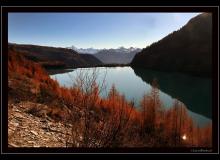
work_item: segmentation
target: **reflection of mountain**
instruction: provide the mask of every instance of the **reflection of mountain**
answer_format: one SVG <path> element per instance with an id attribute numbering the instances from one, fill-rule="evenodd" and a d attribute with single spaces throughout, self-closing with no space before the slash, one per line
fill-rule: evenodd
<path id="1" fill-rule="evenodd" d="M 207 78 L 203 78 L 190 76 L 183 74 L 177 73 L 173 73 L 154 71 L 149 70 L 140 68 L 133 68 L 136 75 L 142 78 L 142 80 L 150 84 L 155 77 L 158 81 L 160 90 L 181 101 L 186 105 L 188 109 L 194 112 L 205 116 L 211 118 L 212 116 L 212 86 L 211 79 Z"/>

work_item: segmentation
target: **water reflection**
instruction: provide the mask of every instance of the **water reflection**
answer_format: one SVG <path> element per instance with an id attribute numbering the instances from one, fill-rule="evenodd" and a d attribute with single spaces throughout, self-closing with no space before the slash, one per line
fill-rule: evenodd
<path id="1" fill-rule="evenodd" d="M 210 118 L 212 117 L 212 82 L 210 78 L 204 78 L 192 76 L 184 74 L 176 73 L 162 72 L 149 70 L 138 68 L 134 68 L 134 71 L 137 76 L 141 77 L 141 79 L 147 83 L 149 83 L 154 79 L 152 78 L 157 78 L 161 90 L 174 98 L 176 98 L 184 103 L 187 107 L 189 109 L 192 111 Z"/>
<path id="2" fill-rule="evenodd" d="M 160 88 L 159 96 L 165 108 L 169 109 L 173 105 L 174 99 L 178 97 L 185 105 L 189 104 L 188 111 L 189 114 L 198 125 L 202 126 L 212 121 L 206 117 L 211 117 L 211 106 L 209 97 L 208 98 L 206 94 L 210 94 L 210 86 L 204 85 L 210 81 L 204 79 L 198 79 L 194 77 L 177 74 L 171 75 L 168 73 L 163 73 L 146 70 L 136 69 L 133 70 L 131 67 L 98 67 L 98 72 L 97 83 L 101 84 L 104 78 L 106 82 L 106 90 L 100 94 L 101 96 L 106 97 L 108 92 L 113 84 L 121 94 L 124 94 L 127 100 L 134 100 L 136 106 L 139 106 L 139 103 L 143 96 L 143 95 L 151 92 L 151 86 L 150 84 L 154 78 L 157 78 Z M 83 68 L 81 69 L 74 69 L 73 71 L 66 73 L 51 75 L 52 78 L 55 79 L 63 86 L 69 87 L 73 85 L 73 81 L 77 76 L 79 71 L 86 72 L 89 74 L 92 74 L 94 68 Z M 202 102 L 197 100 L 202 98 Z M 207 92 L 205 95 L 202 90 Z M 205 88 L 202 88 L 202 84 L 203 84 Z M 201 107 L 195 108 L 194 107 L 200 106 Z"/>

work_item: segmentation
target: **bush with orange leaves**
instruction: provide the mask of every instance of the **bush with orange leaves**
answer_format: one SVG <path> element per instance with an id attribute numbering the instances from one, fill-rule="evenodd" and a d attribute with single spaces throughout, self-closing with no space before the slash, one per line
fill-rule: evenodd
<path id="1" fill-rule="evenodd" d="M 141 113 L 141 136 L 144 142 L 144 145 L 148 147 L 212 147 L 212 124 L 208 124 L 207 126 L 202 128 L 197 126 L 196 125 L 188 114 L 186 107 L 185 105 L 177 100 L 175 100 L 173 106 L 168 109 L 163 108 L 159 98 L 159 92 L 157 82 L 154 80 L 152 84 L 152 91 L 150 95 L 144 95 L 143 100 L 142 98 L 141 105 L 142 109 Z"/>
<path id="2" fill-rule="evenodd" d="M 95 69 L 90 75 L 86 72 L 80 72 L 77 76 L 73 88 L 69 89 L 71 92 L 73 98 L 72 100 L 72 104 L 64 104 L 71 109 L 70 115 L 72 116 L 71 121 L 73 129 L 72 136 L 67 138 L 67 146 L 76 147 L 106 147 L 119 146 L 124 144 L 123 139 L 125 138 L 126 130 L 130 120 L 130 116 L 134 113 L 133 105 L 125 100 L 124 96 L 120 95 L 116 90 L 114 86 L 112 88 L 107 99 L 103 99 L 99 95 L 101 91 L 100 88 L 104 88 L 104 81 L 100 84 L 96 84 L 97 73 Z M 65 103 L 65 100 L 62 102 Z"/>
<path id="3" fill-rule="evenodd" d="M 138 112 L 134 107 L 134 103 L 127 101 L 124 96 L 119 93 L 114 85 L 113 85 L 108 94 L 108 97 L 104 99 L 99 96 L 99 88 L 101 87 L 96 84 L 96 78 L 92 77 L 88 78 L 88 75 L 85 76 L 79 75 L 77 80 L 77 84 L 73 87 L 75 90 L 74 97 L 78 97 L 74 101 L 71 112 L 72 116 L 73 135 L 71 141 L 69 142 L 69 146 L 74 147 L 186 147 L 184 146 L 190 147 L 194 146 L 201 147 L 211 147 L 211 128 L 210 124 L 206 129 L 196 127 L 192 120 L 188 115 L 186 108 L 183 104 L 176 100 L 170 109 L 165 109 L 159 98 L 159 89 L 156 81 L 154 80 L 152 84 L 152 93 L 144 96 L 141 102 L 142 110 Z M 79 111 L 81 112 L 80 116 L 76 115 L 76 107 L 79 107 Z M 93 77 L 98 75 L 92 74 Z M 199 132 L 194 132 L 199 129 Z M 83 77 L 87 77 L 84 80 Z"/>
<path id="4" fill-rule="evenodd" d="M 92 74 L 88 74 L 85 72 L 81 72 L 77 77 L 71 88 L 61 87 L 56 81 L 52 80 L 39 64 L 26 59 L 12 50 L 9 50 L 8 67 L 9 79 L 15 75 L 18 75 L 18 80 L 23 81 L 26 77 L 32 84 L 32 88 L 31 92 L 35 95 L 37 102 L 44 103 L 55 110 L 49 114 L 52 117 L 61 117 L 60 120 L 64 121 L 72 124 L 72 135 L 67 135 L 66 142 L 66 146 L 69 147 L 212 147 L 212 124 L 202 128 L 197 126 L 196 125 L 188 114 L 186 108 L 183 104 L 176 100 L 170 109 L 164 109 L 159 97 L 159 90 L 156 80 L 153 81 L 152 86 L 152 92 L 148 95 L 144 95 L 141 104 L 141 110 L 135 109 L 133 102 L 128 102 L 123 95 L 119 93 L 114 85 L 112 87 L 108 94 L 108 98 L 101 98 L 100 93 L 105 87 L 105 79 L 101 84 L 97 84 L 96 82 L 98 75 L 97 71 L 95 69 Z M 27 92 L 27 97 L 30 101 L 34 101 Z M 67 112 L 60 112 L 64 110 Z"/>

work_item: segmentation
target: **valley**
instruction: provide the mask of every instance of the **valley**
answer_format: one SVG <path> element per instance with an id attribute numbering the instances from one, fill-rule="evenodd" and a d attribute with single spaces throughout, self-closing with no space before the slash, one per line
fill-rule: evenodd
<path id="1" fill-rule="evenodd" d="M 56 47 L 28 44 L 8 43 L 7 71 L 8 89 L 8 147 L 50 147 L 73 148 L 159 148 L 212 148 L 213 142 L 213 114 L 212 91 L 213 87 L 212 74 L 212 15 L 208 13 L 203 13 L 194 17 L 178 30 L 171 33 L 158 41 L 151 44 L 142 49 L 137 47 L 123 47 L 105 49 L 68 47 Z"/>

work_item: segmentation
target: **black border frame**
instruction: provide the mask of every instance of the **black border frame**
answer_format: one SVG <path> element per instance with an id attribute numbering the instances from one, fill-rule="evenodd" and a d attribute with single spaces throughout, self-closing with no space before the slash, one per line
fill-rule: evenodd
<path id="1" fill-rule="evenodd" d="M 1 152 L 4 153 L 53 153 L 51 154 L 58 153 L 144 153 L 148 154 L 155 153 L 188 153 L 195 154 L 199 153 L 208 154 L 219 153 L 219 119 L 218 115 L 219 111 L 219 102 L 218 98 L 219 90 L 218 92 L 219 84 L 219 77 L 218 73 L 219 69 L 219 60 L 218 62 L 219 54 L 219 48 L 218 44 L 219 38 L 219 24 L 218 20 L 219 16 L 219 6 L 167 6 L 159 7 L 161 6 L 133 6 L 135 7 L 127 6 L 93 6 L 95 7 L 87 6 L 70 7 L 64 6 L 54 6 L 56 7 L 48 6 L 40 6 L 36 7 L 28 6 L 20 6 L 18 7 L 8 6 L 1 7 L 2 19 L 2 50 L 1 54 L 2 62 L 2 93 L 2 117 L 1 121 L 2 131 L 2 135 L 1 139 L 2 144 L 2 148 Z M 199 150 L 196 148 L 102 148 L 98 149 L 94 148 L 36 148 L 8 148 L 8 128 L 6 124 L 8 124 L 8 110 L 6 106 L 8 105 L 7 94 L 7 82 L 8 84 L 7 69 L 8 29 L 8 12 L 101 12 L 165 12 L 211 12 L 213 16 L 213 47 L 212 60 L 213 64 L 212 68 L 213 72 L 212 76 L 213 84 L 212 88 L 213 92 L 213 106 L 214 106 L 212 111 L 213 115 L 212 122 L 213 120 L 213 145 L 212 152 L 207 152 L 203 151 L 199 152 L 192 152 L 192 149 Z M 204 150 L 208 149 L 210 148 L 198 148 Z"/>

